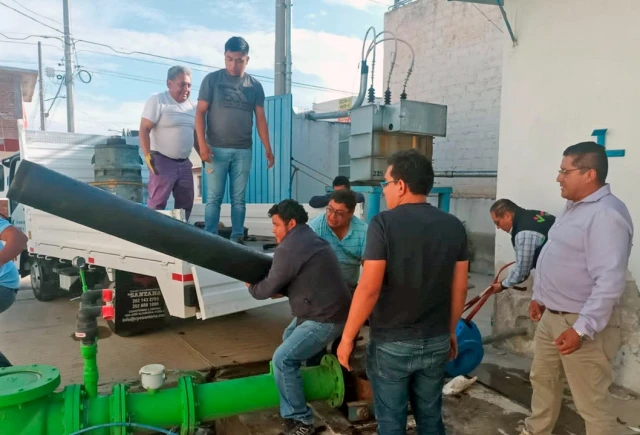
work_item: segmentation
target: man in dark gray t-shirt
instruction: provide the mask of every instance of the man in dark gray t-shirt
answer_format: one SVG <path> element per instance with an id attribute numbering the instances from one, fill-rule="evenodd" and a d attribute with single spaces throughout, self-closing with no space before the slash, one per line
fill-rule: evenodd
<path id="1" fill-rule="evenodd" d="M 220 216 L 220 209 L 228 178 L 231 203 L 232 240 L 243 243 L 244 225 L 246 209 L 245 203 L 246 189 L 252 162 L 252 144 L 253 116 L 255 112 L 258 134 L 263 144 L 269 169 L 274 165 L 274 157 L 270 146 L 268 128 L 264 108 L 265 95 L 261 83 L 244 71 L 249 60 L 249 46 L 242 37 L 231 37 L 225 45 L 225 69 L 208 74 L 203 80 L 199 92 L 195 124 L 200 156 L 204 163 L 207 186 L 204 196 L 206 200 L 205 215 L 205 230 L 217 235 Z"/>

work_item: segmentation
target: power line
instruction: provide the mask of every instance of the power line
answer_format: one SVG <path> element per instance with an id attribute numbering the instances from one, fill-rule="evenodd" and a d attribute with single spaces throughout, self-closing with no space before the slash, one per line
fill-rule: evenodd
<path id="1" fill-rule="evenodd" d="M 25 34 L 28 35 L 22 38 L 12 37 L 0 32 L 0 35 L 8 39 L 18 41 L 23 41 L 32 38 L 54 39 L 56 39 L 62 42 L 64 42 L 62 38 L 61 37 L 45 35 L 41 35 Z M 10 33 L 17 33 L 15 32 L 7 32 Z M 32 44 L 37 45 L 37 42 Z"/>
<path id="2" fill-rule="evenodd" d="M 123 59 L 159 65 L 172 66 L 173 64 L 152 61 L 147 59 L 132 56 L 128 53 L 135 53 L 189 64 L 199 66 L 216 69 L 223 69 L 220 67 L 174 58 L 143 52 L 125 52 L 119 51 L 108 45 L 85 40 L 77 40 L 72 43 L 75 49 L 75 42 L 85 42 L 91 44 L 103 46 L 111 49 L 117 53 L 123 53 L 126 55 L 120 55 L 102 52 L 94 50 L 85 49 L 75 50 L 77 52 L 85 52 L 107 56 L 115 57 Z M 299 88 L 322 91 L 342 93 L 352 95 L 356 95 L 356 93 L 348 91 L 299 82 L 292 82 L 292 85 Z M 20 38 L 11 37 L 1 32 L 0 36 L 13 40 L 22 41 L 33 37 L 38 38 L 62 39 L 55 36 L 43 35 L 30 35 Z M 266 76 L 251 74 L 255 77 L 261 78 L 268 81 L 273 82 L 273 78 Z M 210 70 L 195 68 L 190 68 L 193 70 L 208 73 Z M 37 45 L 37 43 L 22 42 L 12 42 L 14 43 L 21 43 L 27 45 Z M 47 44 L 42 45 L 60 49 L 62 48 Z M 13 43 L 10 41 L 4 41 L 0 40 L 0 42 Z M 76 63 L 78 62 L 76 57 Z"/>
<path id="3" fill-rule="evenodd" d="M 135 51 L 130 51 L 128 52 L 117 49 L 107 44 L 80 39 L 76 39 L 75 42 L 78 43 L 82 42 L 93 45 L 101 46 L 109 49 L 119 54 L 130 56 L 136 54 L 168 60 L 170 60 L 182 63 L 219 70 L 224 68 L 217 66 L 211 65 L 165 56 L 147 52 Z M 330 91 L 354 95 L 357 93 L 342 90 L 304 83 L 296 82 L 292 82 L 292 86 L 303 87 L 313 89 Z M 256 74 L 251 74 L 252 76 L 266 80 L 273 81 L 275 78 Z"/>
<path id="4" fill-rule="evenodd" d="M 504 33 L 502 29 L 493 21 L 481 10 L 478 7 L 478 6 L 473 3 L 470 4 L 475 7 L 475 9 L 479 12 L 497 29 L 502 33 Z"/>
<path id="5" fill-rule="evenodd" d="M 24 9 L 42 18 L 44 18 L 58 24 L 62 25 L 62 23 L 51 18 L 38 13 L 32 10 L 21 4 L 16 0 L 12 0 L 13 2 L 20 6 Z"/>
<path id="6" fill-rule="evenodd" d="M 74 39 L 72 43 L 74 50 L 76 42 L 82 42 L 107 48 L 119 54 L 129 55 L 138 54 L 162 59 L 175 61 L 192 65 L 215 69 L 219 70 L 224 68 L 216 66 L 189 61 L 182 59 L 173 58 L 152 53 L 137 51 L 133 51 L 127 52 L 119 50 L 107 44 L 81 39 Z M 353 95 L 357 94 L 353 92 L 347 91 L 299 82 L 292 82 L 292 86 L 303 87 L 309 89 L 328 91 Z M 0 1 L 0 5 L 4 6 L 44 26 L 64 35 L 64 32 L 54 27 L 48 25 Z M 2 34 L 5 38 L 17 40 L 24 40 L 33 37 L 52 38 L 61 39 L 57 37 L 41 35 L 30 35 L 23 38 L 13 38 Z M 255 77 L 273 81 L 273 78 L 255 74 L 251 74 Z M 378 3 L 380 3 L 374 0 L 369 0 Z"/>
<path id="7" fill-rule="evenodd" d="M 62 34 L 64 34 L 64 32 L 56 28 L 44 23 L 41 21 L 17 9 L 12 7 L 1 1 L 0 0 L 0 5 L 4 6 L 7 8 L 12 10 L 25 17 L 42 25 L 46 27 Z"/>
<path id="8" fill-rule="evenodd" d="M 128 56 L 121 55 L 92 50 L 85 49 L 81 49 L 76 51 L 79 53 L 85 52 L 119 58 L 127 60 L 137 61 L 139 62 L 157 65 L 168 66 L 173 66 L 173 64 L 165 62 L 161 62 L 153 61 L 136 57 Z M 348 91 L 343 91 L 304 83 L 298 83 L 295 87 L 302 88 L 306 88 L 314 90 L 331 91 L 339 92 L 344 93 L 349 93 Z M 210 70 L 199 68 L 195 68 L 191 67 L 191 71 L 197 71 L 206 73 L 210 73 Z M 265 77 L 266 80 L 273 81 L 273 78 Z M 355 93 L 351 93 L 350 94 L 356 95 Z"/>

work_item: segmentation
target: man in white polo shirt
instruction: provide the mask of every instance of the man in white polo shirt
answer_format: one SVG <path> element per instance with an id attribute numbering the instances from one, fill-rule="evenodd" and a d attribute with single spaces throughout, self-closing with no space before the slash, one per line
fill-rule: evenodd
<path id="1" fill-rule="evenodd" d="M 167 71 L 167 91 L 152 95 L 145 104 L 140 125 L 140 145 L 145 157 L 145 162 L 150 171 L 148 188 L 149 196 L 146 207 L 158 210 L 164 210 L 169 196 L 173 193 L 176 209 L 185 209 L 187 220 L 193 207 L 194 195 L 194 186 L 190 156 L 192 147 L 198 150 L 195 134 L 195 106 L 189 99 L 192 83 L 190 70 L 182 66 L 173 66 Z"/>

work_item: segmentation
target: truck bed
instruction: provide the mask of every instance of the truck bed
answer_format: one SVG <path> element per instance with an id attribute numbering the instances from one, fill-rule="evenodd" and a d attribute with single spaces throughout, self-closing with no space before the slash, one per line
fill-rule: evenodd
<path id="1" fill-rule="evenodd" d="M 169 313 L 173 316 L 184 318 L 194 316 L 205 319 L 276 303 L 282 303 L 283 299 L 257 301 L 248 294 L 244 283 L 220 274 L 75 223 L 29 207 L 24 207 L 24 214 L 16 213 L 14 223 L 24 229 L 29 238 L 28 249 L 30 255 L 69 261 L 78 256 L 84 257 L 90 265 L 102 267 L 111 272 L 116 270 L 151 276 L 157 279 Z M 21 131 L 21 160 L 29 160 L 86 183 L 94 181 L 94 171 L 91 162 L 95 145 L 107 141 L 105 136 L 29 131 Z M 268 211 L 272 204 L 248 204 L 245 224 L 251 235 L 264 240 L 272 236 L 271 230 L 272 226 Z M 199 306 L 188 306 L 185 302 L 185 288 L 194 285 Z M 191 224 L 204 221 L 204 204 L 195 204 L 190 219 Z M 223 203 L 220 222 L 230 227 L 230 205 Z M 157 211 L 184 221 L 184 210 Z M 250 247 L 268 253 L 263 248 L 265 242 L 247 242 Z M 148 183 L 148 169 L 142 164 L 142 183 Z M 306 207 L 311 218 L 324 211 Z M 139 145 L 137 138 L 127 138 L 127 143 Z"/>

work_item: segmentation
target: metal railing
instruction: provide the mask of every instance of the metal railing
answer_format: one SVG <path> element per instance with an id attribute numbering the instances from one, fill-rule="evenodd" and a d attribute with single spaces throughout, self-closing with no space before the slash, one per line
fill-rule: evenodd
<path id="1" fill-rule="evenodd" d="M 393 5 L 389 7 L 389 11 L 392 11 L 411 3 L 415 2 L 417 0 L 395 0 L 394 4 Z"/>

